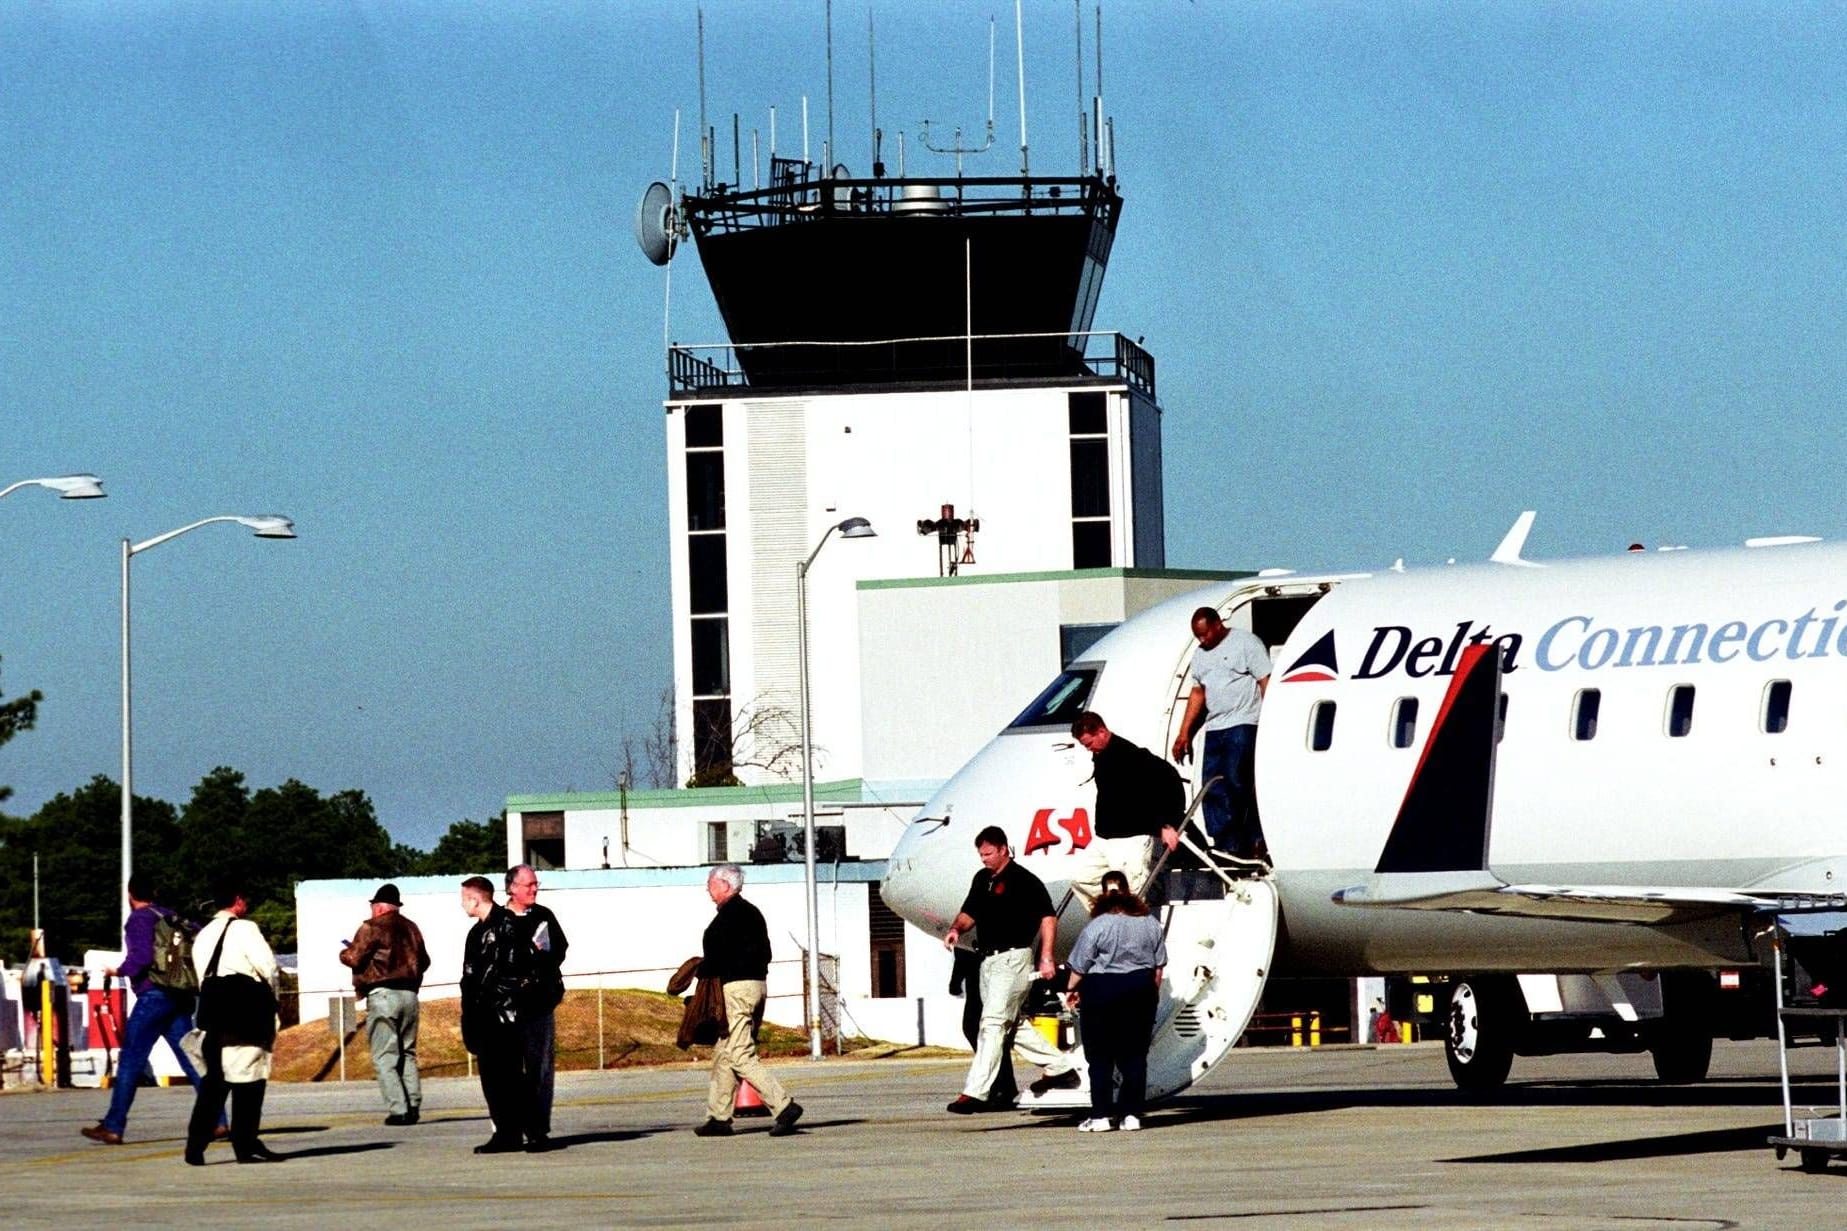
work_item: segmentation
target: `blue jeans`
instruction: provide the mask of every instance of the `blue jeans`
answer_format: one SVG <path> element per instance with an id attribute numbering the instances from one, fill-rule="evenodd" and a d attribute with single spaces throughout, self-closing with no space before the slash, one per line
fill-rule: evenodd
<path id="1" fill-rule="evenodd" d="M 166 1037 L 187 1079 L 197 1088 L 200 1078 L 180 1047 L 180 1041 L 193 1027 L 190 1011 L 161 988 L 151 985 L 136 997 L 134 1007 L 126 1024 L 110 1106 L 102 1122 L 102 1127 L 122 1135 L 141 1079 L 156 1041 Z"/>
<path id="2" fill-rule="evenodd" d="M 1254 754 L 1257 726 L 1253 723 L 1204 732 L 1200 773 L 1203 781 L 1220 780 L 1207 788 L 1203 802 L 1205 825 L 1215 847 L 1250 857 L 1263 840 L 1257 813 L 1254 786 Z"/>

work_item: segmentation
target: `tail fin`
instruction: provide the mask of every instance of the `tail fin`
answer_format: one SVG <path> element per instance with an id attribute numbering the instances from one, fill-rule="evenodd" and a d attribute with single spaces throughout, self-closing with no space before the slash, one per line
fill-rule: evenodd
<path id="1" fill-rule="evenodd" d="M 1486 869 L 1499 715 L 1501 662 L 1497 648 L 1480 644 L 1464 650 L 1375 870 L 1378 874 L 1474 871 Z"/>

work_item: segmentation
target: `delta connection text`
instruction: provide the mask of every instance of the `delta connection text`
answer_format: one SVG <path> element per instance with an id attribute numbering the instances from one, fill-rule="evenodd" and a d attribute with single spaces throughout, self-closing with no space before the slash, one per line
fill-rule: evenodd
<path id="1" fill-rule="evenodd" d="M 1601 623 L 1589 615 L 1570 615 L 1557 620 L 1536 638 L 1530 662 L 1542 671 L 1683 665 L 1729 662 L 1741 658 L 1756 662 L 1847 656 L 1847 627 L 1841 626 L 1847 598 L 1833 603 L 1830 615 L 1818 616 L 1815 606 L 1790 618 L 1774 617 L 1753 624 L 1743 620 L 1697 621 L 1671 625 L 1649 624 L 1621 628 Z M 1464 647 L 1491 644 L 1499 650 L 1503 673 L 1520 669 L 1526 638 L 1518 632 L 1496 634 L 1489 624 L 1463 620 L 1449 634 L 1418 637 L 1409 626 L 1377 625 L 1353 679 L 1374 679 L 1399 671 L 1411 677 L 1453 674 Z"/>

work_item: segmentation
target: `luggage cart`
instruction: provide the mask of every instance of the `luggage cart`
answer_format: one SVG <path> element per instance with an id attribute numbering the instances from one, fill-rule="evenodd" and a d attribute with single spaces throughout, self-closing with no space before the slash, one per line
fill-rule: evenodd
<path id="1" fill-rule="evenodd" d="M 1777 916 L 1771 930 L 1775 972 L 1777 1033 L 1784 1122 L 1783 1133 L 1768 1138 L 1779 1161 L 1795 1150 L 1803 1172 L 1824 1171 L 1831 1158 L 1847 1154 L 1847 1003 L 1826 1006 L 1809 992 L 1814 980 L 1847 989 L 1847 912 L 1825 912 Z M 1789 1061 L 1791 1028 L 1796 1025 L 1816 1027 L 1824 1042 L 1831 1033 L 1836 1056 L 1836 1103 L 1832 1106 L 1797 1106 L 1793 1100 Z"/>

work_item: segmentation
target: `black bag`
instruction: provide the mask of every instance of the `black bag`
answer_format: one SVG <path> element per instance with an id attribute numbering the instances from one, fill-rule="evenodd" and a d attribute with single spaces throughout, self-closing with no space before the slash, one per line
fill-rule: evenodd
<path id="1" fill-rule="evenodd" d="M 275 1039 L 277 1002 L 274 991 L 266 981 L 237 973 L 222 975 L 217 973 L 224 942 L 230 926 L 239 920 L 232 919 L 223 930 L 200 984 L 198 1005 L 194 1015 L 195 1028 L 220 1036 L 221 1042 L 269 1048 Z"/>
<path id="2" fill-rule="evenodd" d="M 174 915 L 162 912 L 158 917 L 153 936 L 153 958 L 148 977 L 150 984 L 187 1003 L 197 994 L 198 980 L 191 959 L 192 936 Z"/>

